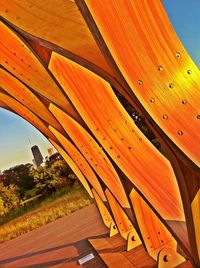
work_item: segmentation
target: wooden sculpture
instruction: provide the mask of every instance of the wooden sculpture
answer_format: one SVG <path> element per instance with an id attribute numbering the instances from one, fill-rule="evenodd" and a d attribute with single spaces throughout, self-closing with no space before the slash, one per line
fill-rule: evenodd
<path id="1" fill-rule="evenodd" d="M 151 261 L 150 267 L 170 267 L 200 267 L 200 134 L 200 110 L 200 72 L 179 40 L 166 14 L 161 0 L 108 0 L 81 0 L 37 1 L 37 5 L 31 0 L 0 0 L 0 31 L 1 35 L 0 44 L 0 106 L 17 114 L 37 128 L 52 144 L 60 153 L 79 179 L 91 197 L 94 198 L 104 224 L 109 228 L 110 236 L 118 235 L 126 240 L 126 249 L 134 255 L 137 248 L 141 247 L 145 249 Z M 158 151 L 132 120 L 116 96 L 116 89 L 139 112 L 162 145 L 165 155 Z M 108 244 L 107 240 L 94 240 L 89 241 L 109 267 L 133 267 L 129 261 L 120 264 L 121 254 L 115 254 L 115 259 L 101 252 Z"/>

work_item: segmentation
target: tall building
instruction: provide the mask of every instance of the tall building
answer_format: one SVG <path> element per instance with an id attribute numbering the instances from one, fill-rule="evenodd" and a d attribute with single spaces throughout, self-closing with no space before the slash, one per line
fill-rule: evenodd
<path id="1" fill-rule="evenodd" d="M 31 149 L 34 159 L 34 163 L 36 167 L 40 166 L 43 162 L 43 157 L 40 151 L 38 146 L 36 145 L 35 145 L 31 147 Z"/>
<path id="2" fill-rule="evenodd" d="M 54 148 L 52 147 L 50 148 L 48 148 L 48 155 L 51 156 L 54 154 Z"/>

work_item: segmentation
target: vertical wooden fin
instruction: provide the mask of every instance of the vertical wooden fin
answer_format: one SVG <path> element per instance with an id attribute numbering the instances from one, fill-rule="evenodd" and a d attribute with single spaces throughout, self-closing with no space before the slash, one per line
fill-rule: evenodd
<path id="1" fill-rule="evenodd" d="M 92 189 L 92 192 L 98 208 L 101 215 L 102 219 L 104 223 L 110 230 L 110 237 L 111 237 L 118 233 L 118 231 L 114 221 L 110 213 L 101 199 L 95 190 L 96 189 Z"/>
<path id="2" fill-rule="evenodd" d="M 141 241 L 138 234 L 129 218 L 128 217 L 119 204 L 111 193 L 107 188 L 105 192 L 107 197 L 107 198 L 113 214 L 116 224 L 120 234 L 123 238 L 127 240 L 127 251 L 128 251 L 136 247 L 141 244 Z"/>
<path id="3" fill-rule="evenodd" d="M 200 190 L 199 190 L 196 195 L 191 205 L 192 209 L 193 218 L 194 222 L 195 231 L 197 247 L 198 251 L 199 259 L 200 261 Z"/>
<path id="4" fill-rule="evenodd" d="M 175 267 L 173 266 L 162 266 L 161 263 L 168 263 L 172 264 L 176 263 L 177 265 L 185 261 L 185 260 L 181 255 L 177 253 L 177 241 L 173 238 L 171 234 L 147 204 L 134 189 L 131 191 L 130 198 L 131 202 L 134 209 L 137 220 L 141 233 L 144 243 L 149 254 L 156 260 L 158 260 L 159 267 Z"/>

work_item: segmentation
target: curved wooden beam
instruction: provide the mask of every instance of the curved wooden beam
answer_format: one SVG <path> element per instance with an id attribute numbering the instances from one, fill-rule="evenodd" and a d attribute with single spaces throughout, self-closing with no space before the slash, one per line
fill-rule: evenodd
<path id="1" fill-rule="evenodd" d="M 23 118 L 30 123 L 45 135 L 45 136 L 50 138 L 56 142 L 57 142 L 54 135 L 50 132 L 46 124 L 40 120 L 37 116 L 24 106 L 14 99 L 6 94 L 0 92 L 0 98 L 1 102 L 5 103 L 11 110 L 13 110 Z"/>
<path id="2" fill-rule="evenodd" d="M 61 146 L 60 146 L 56 143 L 53 140 L 49 139 L 50 142 L 56 149 L 61 155 L 66 162 L 70 167 L 74 173 L 80 181 L 92 199 L 93 197 L 93 195 L 89 185 L 84 176 L 78 167 L 75 163 L 70 157 L 62 148 Z"/>
<path id="3" fill-rule="evenodd" d="M 82 67 L 53 52 L 49 67 L 66 92 L 94 135 L 117 164 L 129 178 L 160 213 L 166 219 L 180 220 L 184 218 L 180 196 L 176 179 L 168 161 L 160 154 L 140 131 L 121 105 L 107 83 L 92 73 Z M 160 178 L 160 174 L 163 174 L 161 182 Z M 147 157 L 151 154 L 151 158 Z"/>
<path id="4" fill-rule="evenodd" d="M 93 138 L 89 133 L 74 120 L 58 108 L 51 104 L 49 109 L 63 127 L 64 129 L 71 139 L 73 139 L 76 146 L 84 157 L 88 162 L 95 172 L 96 172 L 103 182 L 110 190 L 121 205 L 122 207 L 127 208 L 131 208 L 129 203 L 125 192 L 117 173 L 111 163 L 109 159 L 103 150 Z"/>
<path id="5" fill-rule="evenodd" d="M 0 64 L 4 67 L 21 81 L 28 85 L 32 88 L 37 92 L 51 101 L 54 102 L 73 117 L 80 121 L 80 117 L 67 99 L 65 95 L 57 84 L 56 84 L 54 79 L 44 66 L 39 59 L 33 52 L 29 46 L 10 29 L 4 24 L 0 21 L 0 32 L 4 38 L 0 40 Z"/>
<path id="6" fill-rule="evenodd" d="M 105 196 L 102 188 L 95 174 L 85 159 L 82 155 L 70 141 L 59 132 L 51 126 L 49 126 L 49 129 L 58 140 L 68 154 L 76 164 L 92 186 L 97 192 L 103 201 L 106 201 L 106 197 Z"/>
<path id="7" fill-rule="evenodd" d="M 49 124 L 55 127 L 58 131 L 63 132 L 63 130 L 61 126 L 52 115 L 49 111 L 47 107 L 39 100 L 35 94 L 30 91 L 27 87 L 14 77 L 11 75 L 5 70 L 1 68 L 0 69 L 0 77 L 1 85 L 2 89 L 8 93 L 11 96 L 17 100 L 25 106 L 31 111 L 38 116 L 42 120 L 44 120 Z"/>

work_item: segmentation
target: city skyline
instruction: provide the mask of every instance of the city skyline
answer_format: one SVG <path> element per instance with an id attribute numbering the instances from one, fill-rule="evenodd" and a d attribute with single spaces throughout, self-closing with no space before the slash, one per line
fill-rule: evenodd
<path id="1" fill-rule="evenodd" d="M 0 107 L 0 170 L 4 170 L 19 164 L 28 163 L 32 163 L 32 157 L 31 146 L 36 145 L 38 145 L 43 155 L 44 156 L 48 154 L 47 149 L 52 146 L 44 136 L 27 122 L 18 116 L 4 110 Z M 200 0 L 185 1 L 187 0 L 163 0 L 163 3 L 168 13 L 168 15 L 178 35 L 186 49 L 197 65 L 200 68 L 200 18 L 199 14 L 200 6 Z M 31 141 L 31 145 L 30 144 L 28 139 L 32 140 Z"/>

